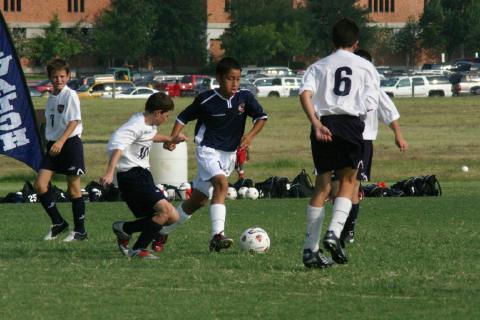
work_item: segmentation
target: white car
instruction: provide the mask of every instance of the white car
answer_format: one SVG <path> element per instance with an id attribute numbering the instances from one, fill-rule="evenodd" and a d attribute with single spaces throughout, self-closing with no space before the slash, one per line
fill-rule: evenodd
<path id="1" fill-rule="evenodd" d="M 115 97 L 117 99 L 147 99 L 153 94 L 158 92 L 160 91 L 147 87 L 134 87 L 136 88 L 131 88 L 116 94 Z M 111 93 L 107 95 L 103 95 L 102 98 L 112 98 L 112 97 Z"/>
<path id="2" fill-rule="evenodd" d="M 298 77 L 269 77 L 267 78 L 259 78 L 255 80 L 253 84 L 257 87 L 258 91 L 257 97 L 289 97 L 292 91 L 298 90 L 300 88 L 302 79 Z"/>
<path id="3" fill-rule="evenodd" d="M 437 96 L 452 97 L 452 88 L 450 83 L 446 77 L 438 75 L 433 75 L 431 76 L 406 76 L 390 78 L 381 82 L 381 88 L 391 97 L 424 97 Z"/>

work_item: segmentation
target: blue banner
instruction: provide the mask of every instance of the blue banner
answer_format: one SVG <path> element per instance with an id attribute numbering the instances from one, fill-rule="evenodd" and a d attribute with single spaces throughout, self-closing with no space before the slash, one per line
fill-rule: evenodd
<path id="1" fill-rule="evenodd" d="M 0 12 L 0 153 L 16 159 L 25 163 L 36 171 L 40 168 L 43 152 L 40 135 L 37 127 L 34 108 L 21 66 L 14 47 L 5 20 Z"/>

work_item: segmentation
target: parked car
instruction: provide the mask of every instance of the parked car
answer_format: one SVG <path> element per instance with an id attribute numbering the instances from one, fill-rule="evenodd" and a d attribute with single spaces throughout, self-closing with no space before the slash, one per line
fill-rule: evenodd
<path id="1" fill-rule="evenodd" d="M 460 81 L 452 86 L 452 90 L 455 96 L 456 95 L 462 95 L 471 94 L 472 92 L 472 88 L 479 86 L 480 86 L 480 73 L 471 73 L 463 75 L 460 79 Z"/>
<path id="2" fill-rule="evenodd" d="M 113 87 L 115 87 L 115 94 L 116 94 L 131 88 L 134 88 L 135 86 L 132 82 L 128 81 L 108 81 L 104 82 L 94 83 L 92 86 L 86 85 L 81 86 L 77 91 L 78 96 L 81 98 L 96 97 L 100 97 L 104 95 L 111 95 L 112 93 Z"/>
<path id="3" fill-rule="evenodd" d="M 147 99 L 153 94 L 160 91 L 147 87 L 132 87 L 134 88 L 130 88 L 118 93 L 116 93 L 115 98 L 118 99 Z M 112 98 L 112 94 L 107 94 L 109 95 L 104 95 L 100 97 L 102 98 Z"/>
<path id="4" fill-rule="evenodd" d="M 33 97 L 41 97 L 44 95 L 41 92 L 34 88 L 30 87 L 29 88 L 30 96 Z"/>
<path id="5" fill-rule="evenodd" d="M 180 81 L 180 95 L 183 96 L 193 96 L 195 95 L 195 91 L 194 89 L 197 84 L 201 83 L 202 80 L 210 77 L 206 75 L 184 75 Z"/>
<path id="6" fill-rule="evenodd" d="M 476 95 L 480 95 L 480 84 L 477 86 L 472 87 L 470 91 L 472 93 L 470 94 Z"/>
<path id="7" fill-rule="evenodd" d="M 31 85 L 32 88 L 37 90 L 43 94 L 48 93 L 52 93 L 53 91 L 53 85 L 51 81 L 49 80 L 43 80 L 34 85 Z"/>
<path id="8" fill-rule="evenodd" d="M 300 87 L 302 78 L 296 77 L 277 77 L 275 78 L 260 78 L 254 81 L 253 85 L 254 84 L 258 90 L 257 97 L 286 97 L 290 96 L 292 90 L 298 90 Z"/>
<path id="9" fill-rule="evenodd" d="M 196 95 L 204 91 L 219 88 L 219 84 L 216 78 L 210 77 L 211 78 L 207 78 L 203 79 L 202 83 L 201 83 L 195 87 L 195 95 Z M 258 91 L 255 85 L 249 81 L 241 78 L 240 83 L 240 89 L 245 89 L 250 90 L 256 96 Z"/>
<path id="10" fill-rule="evenodd" d="M 451 85 L 447 78 L 439 75 L 431 76 L 411 76 L 395 77 L 381 81 L 381 88 L 391 97 L 412 97 L 412 90 L 414 97 L 419 97 L 440 96 L 451 97 L 452 95 Z"/>

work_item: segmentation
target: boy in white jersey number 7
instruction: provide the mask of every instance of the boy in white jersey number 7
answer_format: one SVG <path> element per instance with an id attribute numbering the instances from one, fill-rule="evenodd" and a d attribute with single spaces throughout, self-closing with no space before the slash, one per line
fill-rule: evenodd
<path id="1" fill-rule="evenodd" d="M 209 90 L 199 94 L 195 99 L 193 103 L 179 114 L 171 135 L 174 136 L 178 135 L 187 123 L 193 120 L 197 120 L 195 130 L 196 156 L 198 167 L 198 173 L 193 182 L 193 190 L 190 198 L 177 207 L 180 217 L 179 222 L 165 228 L 159 233 L 164 234 L 152 246 L 158 251 L 162 250 L 167 234 L 188 219 L 196 211 L 205 205 L 209 198 L 209 188 L 213 185 L 213 194 L 209 210 L 212 228 L 209 249 L 216 252 L 228 248 L 233 244 L 233 240 L 224 234 L 226 215 L 225 199 L 227 194 L 228 184 L 227 178 L 234 169 L 236 158 L 236 151 L 238 147 L 247 148 L 257 134 L 261 131 L 267 119 L 267 115 L 252 93 L 248 90 L 239 89 L 241 68 L 238 62 L 234 58 L 226 57 L 219 61 L 216 68 L 216 77 L 220 85 L 218 90 Z M 244 134 L 247 115 L 253 119 L 254 124 L 248 133 Z M 175 146 L 166 144 L 165 147 L 172 150 Z"/>
<path id="2" fill-rule="evenodd" d="M 51 219 L 52 225 L 44 240 L 55 240 L 59 234 L 68 230 L 68 224 L 63 218 L 57 208 L 53 193 L 50 188 L 50 181 L 56 173 L 62 174 L 67 176 L 68 193 L 72 206 L 74 222 L 74 230 L 63 240 L 67 242 L 87 240 L 87 234 L 84 226 L 85 214 L 85 206 L 81 191 L 80 178 L 85 172 L 83 145 L 80 137 L 83 130 L 80 108 L 80 102 L 76 92 L 68 87 L 67 83 L 70 78 L 70 72 L 68 63 L 62 59 L 54 58 L 47 66 L 48 77 L 53 82 L 53 93 L 49 96 L 45 110 L 46 124 L 45 134 L 47 142 L 47 152 L 43 158 L 40 170 L 35 182 L 34 186 L 43 207 Z"/>
<path id="3" fill-rule="evenodd" d="M 332 218 L 323 241 L 324 246 L 331 254 L 334 261 L 342 264 L 347 263 L 348 258 L 340 242 L 341 233 L 351 208 L 358 166 L 361 162 L 364 147 L 362 134 L 364 129 L 364 119 L 367 112 L 377 109 L 379 98 L 379 77 L 374 65 L 353 53 L 358 48 L 359 30 L 354 21 L 342 19 L 334 25 L 332 38 L 336 51 L 330 55 L 316 62 L 308 68 L 303 78 L 303 83 L 300 89 L 300 100 L 304 111 L 311 124 L 311 146 L 316 174 L 315 190 L 307 209 L 307 229 L 303 253 L 303 262 L 306 267 L 326 268 L 332 265 L 331 260 L 324 256 L 319 246 L 320 235 L 325 214 L 324 204 L 331 190 L 331 170 L 337 170 L 339 177 L 339 189 L 334 202 Z"/>
<path id="4" fill-rule="evenodd" d="M 146 103 L 144 113 L 136 113 L 123 125 L 112 134 L 107 147 L 110 154 L 108 167 L 104 176 L 100 178 L 100 183 L 105 187 L 111 184 L 116 170 L 119 189 L 124 200 L 137 219 L 133 221 L 126 222 L 122 221 L 115 222 L 112 227 L 117 237 L 117 243 L 121 252 L 130 258 L 136 257 L 151 259 L 157 258 L 146 249 L 158 234 L 162 227 L 176 222 L 179 216 L 176 210 L 160 190 L 156 187 L 149 169 L 149 153 L 153 142 L 165 142 L 178 143 L 185 140 L 184 134 L 178 134 L 174 137 L 157 134 L 157 126 L 165 122 L 174 108 L 172 99 L 163 93 L 155 93 L 149 97 Z M 132 249 L 128 248 L 132 233 L 141 232 Z"/>

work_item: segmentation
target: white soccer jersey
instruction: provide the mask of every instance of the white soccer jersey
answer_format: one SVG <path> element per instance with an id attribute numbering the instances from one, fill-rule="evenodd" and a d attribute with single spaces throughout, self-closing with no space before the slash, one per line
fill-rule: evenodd
<path id="1" fill-rule="evenodd" d="M 380 86 L 380 81 L 378 73 L 373 65 L 368 61 L 346 50 L 339 49 L 334 53 L 316 62 L 308 68 L 303 77 L 302 85 L 300 89 L 300 94 L 307 90 L 313 93 L 312 100 L 317 116 L 334 115 L 342 115 L 342 114 L 365 117 L 367 112 L 376 109 L 378 105 Z"/>
<path id="2" fill-rule="evenodd" d="M 69 122 L 76 120 L 79 121 L 75 129 L 68 138 L 78 135 L 81 136 L 83 129 L 81 119 L 80 102 L 76 92 L 65 85 L 64 87 L 58 95 L 51 94 L 48 99 L 45 110 L 46 126 L 45 134 L 48 141 L 56 141 L 64 134 Z"/>
<path id="3" fill-rule="evenodd" d="M 157 127 L 145 124 L 145 117 L 143 113 L 135 113 L 129 120 L 113 133 L 109 141 L 107 148 L 110 155 L 116 148 L 123 151 L 116 168 L 120 172 L 124 172 L 136 167 L 141 167 L 147 169 L 150 167 L 149 160 L 149 154 L 153 141 L 153 139 L 157 132 Z"/>
<path id="4" fill-rule="evenodd" d="M 397 109 L 389 96 L 381 89 L 379 99 L 379 104 L 377 109 L 373 111 L 368 112 L 365 121 L 365 128 L 363 134 L 363 140 L 376 140 L 378 132 L 378 120 L 380 120 L 388 126 L 394 121 L 399 119 L 400 117 L 399 113 Z"/>

